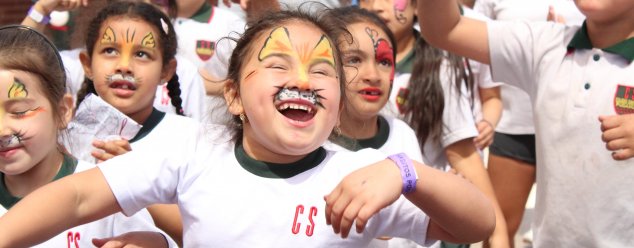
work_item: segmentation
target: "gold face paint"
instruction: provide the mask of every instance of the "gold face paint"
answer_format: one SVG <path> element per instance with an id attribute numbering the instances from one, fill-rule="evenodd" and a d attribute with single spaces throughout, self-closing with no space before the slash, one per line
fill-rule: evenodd
<path id="1" fill-rule="evenodd" d="M 265 42 L 259 53 L 258 59 L 261 61 L 269 56 L 278 55 L 287 55 L 300 61 L 299 79 L 301 83 L 308 83 L 308 68 L 316 63 L 325 62 L 334 67 L 335 65 L 332 48 L 328 39 L 323 34 L 316 46 L 310 49 L 308 44 L 304 44 L 304 46 L 300 47 L 296 50 L 290 40 L 288 30 L 284 27 L 278 27 L 273 30 Z"/>
<path id="2" fill-rule="evenodd" d="M 155 48 L 155 42 L 154 38 L 153 33 L 150 32 L 142 39 L 141 44 L 143 47 L 154 48 Z"/>
<path id="3" fill-rule="evenodd" d="M 8 97 L 9 99 L 18 98 L 25 98 L 28 96 L 28 92 L 26 89 L 24 84 L 18 79 L 14 78 L 14 82 L 13 83 L 10 87 L 8 93 Z"/>
<path id="4" fill-rule="evenodd" d="M 102 36 L 101 43 L 116 43 L 116 37 L 112 28 L 108 27 L 107 27 Z"/>
<path id="5" fill-rule="evenodd" d="M 101 44 L 109 44 L 118 45 L 120 49 L 120 53 L 121 59 L 120 63 L 125 66 L 127 66 L 133 55 L 133 50 L 135 46 L 135 42 L 140 42 L 140 46 L 142 47 L 154 49 L 156 46 L 156 41 L 152 32 L 148 32 L 142 39 L 141 41 L 135 41 L 136 30 L 126 29 L 126 33 L 121 35 L 126 38 L 118 42 L 116 35 L 114 31 L 111 27 L 107 27 L 102 35 Z"/>

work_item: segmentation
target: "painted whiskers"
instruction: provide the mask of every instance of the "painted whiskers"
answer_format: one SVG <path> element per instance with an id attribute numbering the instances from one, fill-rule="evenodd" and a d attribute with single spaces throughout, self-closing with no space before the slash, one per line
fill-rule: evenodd
<path id="1" fill-rule="evenodd" d="M 325 107 L 320 103 L 320 99 L 326 99 L 317 93 L 320 89 L 312 90 L 308 90 L 302 91 L 295 87 L 291 88 L 277 87 L 279 90 L 275 95 L 275 100 L 280 101 L 290 100 L 294 99 L 298 99 L 306 101 L 312 104 L 320 107 L 325 109 Z"/>

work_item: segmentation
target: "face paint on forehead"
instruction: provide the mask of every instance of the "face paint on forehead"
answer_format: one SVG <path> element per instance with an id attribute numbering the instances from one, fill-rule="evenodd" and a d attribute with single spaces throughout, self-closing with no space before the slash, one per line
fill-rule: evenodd
<path id="1" fill-rule="evenodd" d="M 100 42 L 103 44 L 104 43 L 116 43 L 116 36 L 112 28 L 111 27 L 107 27 L 102 36 L 102 38 Z"/>
<path id="2" fill-rule="evenodd" d="M 290 38 L 288 29 L 285 27 L 278 27 L 273 29 L 258 54 L 258 59 L 261 61 L 271 56 L 281 55 L 288 56 L 297 60 L 300 62 L 300 70 L 298 70 L 300 82 L 308 82 L 308 71 L 309 67 L 315 64 L 325 62 L 335 68 L 335 62 L 333 54 L 333 50 L 330 42 L 323 34 L 320 38 L 316 45 L 311 49 L 309 44 L 304 44 L 301 46 L 295 47 Z"/>
<path id="3" fill-rule="evenodd" d="M 391 82 L 394 77 L 394 54 L 393 49 L 389 42 L 385 38 L 380 38 L 378 32 L 370 27 L 366 27 L 365 30 L 369 36 L 373 43 L 374 50 L 375 54 L 375 59 L 377 62 L 381 61 L 385 59 L 389 60 L 392 65 L 392 71 L 390 77 Z"/>
<path id="4" fill-rule="evenodd" d="M 152 32 L 150 32 L 142 39 L 141 44 L 141 46 L 151 48 L 155 48 L 156 45 L 154 37 Z"/>
<path id="5" fill-rule="evenodd" d="M 317 93 L 317 92 L 321 90 L 308 90 L 302 91 L 295 87 L 289 88 L 278 87 L 279 91 L 275 95 L 275 100 L 280 101 L 284 101 L 297 100 L 306 101 L 313 105 L 319 106 L 325 109 L 325 107 L 320 103 L 320 99 L 326 99 Z"/>
<path id="6" fill-rule="evenodd" d="M 8 93 L 8 97 L 9 99 L 20 98 L 25 98 L 28 96 L 28 92 L 25 86 L 19 79 L 15 78 L 14 78 L 13 82 L 9 88 Z"/>

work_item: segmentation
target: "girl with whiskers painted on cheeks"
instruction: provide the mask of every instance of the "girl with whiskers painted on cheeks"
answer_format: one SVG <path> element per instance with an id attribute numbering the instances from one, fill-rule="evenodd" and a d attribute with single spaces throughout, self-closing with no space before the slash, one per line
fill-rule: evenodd
<path id="1" fill-rule="evenodd" d="M 50 185 L 23 201 L 0 220 L 0 246 L 28 245 L 42 240 L 52 233 L 99 216 L 121 211 L 128 215 L 156 202 L 179 204 L 184 226 L 184 246 L 243 247 L 365 247 L 375 238 L 385 235 L 409 238 L 423 245 L 438 239 L 462 242 L 483 240 L 494 228 L 494 213 L 490 201 L 468 182 L 453 174 L 445 173 L 411 160 L 404 153 L 387 157 L 376 150 L 368 149 L 356 152 L 330 151 L 321 147 L 331 133 L 338 119 L 345 79 L 337 43 L 332 38 L 340 29 L 340 24 L 299 12 L 282 12 L 268 14 L 252 24 L 234 48 L 229 68 L 229 76 L 224 92 L 230 112 L 235 116 L 233 128 L 215 125 L 205 127 L 195 134 L 185 132 L 168 146 L 160 146 L 151 151 L 136 150 L 106 161 L 97 168 Z M 44 204 L 48 213 L 55 213 L 47 218 L 35 215 L 24 218 L 24 212 L 43 212 Z M 71 193 L 55 195 L 63 189 L 69 189 Z M 125 238 L 115 238 L 111 241 L 125 242 Z"/>

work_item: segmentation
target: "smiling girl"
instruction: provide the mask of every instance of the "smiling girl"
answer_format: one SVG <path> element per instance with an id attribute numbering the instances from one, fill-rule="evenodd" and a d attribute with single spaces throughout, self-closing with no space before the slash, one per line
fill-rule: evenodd
<path id="1" fill-rule="evenodd" d="M 250 25 L 233 52 L 224 94 L 235 122 L 233 140 L 226 136 L 233 131 L 226 126 L 210 126 L 198 133 L 184 132 L 168 146 L 159 146 L 151 151 L 143 150 L 133 151 L 106 161 L 98 168 L 51 185 L 22 202 L 0 220 L 0 246 L 17 246 L 40 242 L 56 232 L 100 216 L 120 211 L 130 215 L 152 203 L 161 202 L 179 203 L 183 218 L 185 246 L 244 247 L 363 247 L 377 237 L 384 235 L 405 237 L 422 244 L 438 239 L 466 242 L 482 240 L 491 233 L 494 223 L 494 215 L 490 202 L 469 183 L 459 177 L 430 168 L 399 154 L 390 159 L 375 150 L 369 149 L 354 153 L 326 151 L 321 146 L 334 128 L 341 105 L 342 90 L 345 80 L 337 45 L 330 39 L 338 25 L 298 12 L 280 12 L 268 15 Z M 24 213 L 42 213 L 45 204 L 47 212 L 56 213 L 48 219 Z M 350 232 L 352 225 L 356 225 L 356 232 Z M 55 194 L 68 189 L 68 194 Z"/>

